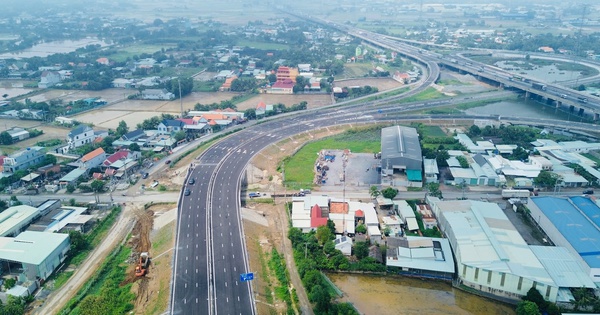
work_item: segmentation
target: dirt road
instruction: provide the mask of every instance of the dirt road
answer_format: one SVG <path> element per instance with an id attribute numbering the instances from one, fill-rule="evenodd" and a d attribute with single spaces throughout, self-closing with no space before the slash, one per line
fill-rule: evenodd
<path id="1" fill-rule="evenodd" d="M 134 221 L 132 206 L 125 206 L 121 214 L 108 233 L 106 238 L 99 244 L 97 248 L 93 250 L 83 264 L 78 267 L 72 277 L 58 290 L 51 293 L 41 306 L 33 311 L 32 314 L 38 314 L 42 315 L 51 314 L 57 314 L 65 306 L 69 299 L 73 297 L 83 285 L 98 269 L 101 264 L 118 243 L 123 241 L 133 226 Z"/>

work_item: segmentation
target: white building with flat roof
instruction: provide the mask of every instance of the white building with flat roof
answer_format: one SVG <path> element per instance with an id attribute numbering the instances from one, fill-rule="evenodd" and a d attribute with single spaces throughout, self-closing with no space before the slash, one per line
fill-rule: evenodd
<path id="1" fill-rule="evenodd" d="M 438 278 L 450 280 L 454 274 L 455 268 L 451 247 L 447 239 L 441 238 L 437 238 L 406 236 L 408 237 L 397 238 L 391 237 L 387 239 L 386 265 L 389 267 L 395 267 L 399 268 L 399 273 L 404 274 L 415 275 Z"/>
<path id="2" fill-rule="evenodd" d="M 557 302 L 559 288 L 544 266 L 497 204 L 478 201 L 465 200 L 440 201 L 435 198 L 428 198 L 433 202 L 432 209 L 438 219 L 441 231 L 448 237 L 456 258 L 458 278 L 462 284 L 488 294 L 511 300 L 519 300 L 526 295 L 530 288 L 535 287 L 547 301 Z"/>
<path id="3" fill-rule="evenodd" d="M 7 209 L 0 213 L 0 237 L 8 237 L 17 235 L 27 227 L 32 221 L 38 217 L 40 213 L 38 208 L 33 207 L 25 205 L 21 205 L 17 206 L 14 206 Z"/>
<path id="4" fill-rule="evenodd" d="M 0 261 L 4 261 L 21 263 L 23 267 L 22 271 L 28 280 L 47 279 L 64 260 L 69 249 L 70 245 L 69 234 L 42 232 L 26 231 L 13 238 L 11 237 L 0 237 Z"/>

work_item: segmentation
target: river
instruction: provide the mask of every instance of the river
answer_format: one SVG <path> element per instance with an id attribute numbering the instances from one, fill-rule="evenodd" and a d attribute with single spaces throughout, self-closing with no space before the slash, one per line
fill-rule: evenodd
<path id="1" fill-rule="evenodd" d="M 449 283 L 432 280 L 423 280 L 414 278 L 397 276 L 378 276 L 354 274 L 339 274 L 335 273 L 327 275 L 344 294 L 343 300 L 350 302 L 358 309 L 361 314 L 370 315 L 417 315 L 440 314 L 469 315 L 515 315 L 515 307 L 484 298 L 453 288 Z"/>

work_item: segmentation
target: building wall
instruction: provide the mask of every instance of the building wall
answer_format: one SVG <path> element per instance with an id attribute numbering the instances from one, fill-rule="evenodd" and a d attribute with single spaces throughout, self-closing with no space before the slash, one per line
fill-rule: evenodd
<path id="1" fill-rule="evenodd" d="M 36 275 L 42 279 L 47 279 L 54 271 L 64 260 L 69 249 L 70 245 L 70 238 L 66 238 L 44 261 L 38 266 L 29 265 L 36 270 Z M 29 269 L 27 275 L 29 279 Z"/>
<path id="2" fill-rule="evenodd" d="M 555 302 L 558 294 L 558 287 L 554 286 L 550 286 L 525 278 L 513 274 L 496 271 L 491 271 L 458 262 L 458 275 L 460 280 L 463 284 L 478 290 L 499 296 L 514 299 L 519 299 L 527 294 L 528 290 L 535 285 L 536 288 L 547 301 Z"/>
<path id="3" fill-rule="evenodd" d="M 94 131 L 90 128 L 91 129 L 87 130 L 83 133 L 78 135 L 74 135 L 74 137 L 69 139 L 69 143 L 71 148 L 76 148 L 92 142 L 95 138 Z"/>
<path id="4" fill-rule="evenodd" d="M 18 155 L 14 155 L 14 157 L 8 156 L 10 157 L 5 158 L 4 167 L 4 171 L 13 173 L 18 170 L 25 169 L 29 167 L 41 163 L 45 155 L 44 150 L 37 150 L 33 149 L 31 150 L 26 150 L 26 152 L 20 151 Z"/>

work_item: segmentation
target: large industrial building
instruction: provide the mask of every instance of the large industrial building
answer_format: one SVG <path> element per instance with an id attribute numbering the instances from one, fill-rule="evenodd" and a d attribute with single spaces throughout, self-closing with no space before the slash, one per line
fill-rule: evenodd
<path id="1" fill-rule="evenodd" d="M 455 255 L 457 266 L 457 276 L 461 284 L 470 287 L 495 298 L 506 300 L 519 300 L 532 287 L 536 288 L 546 300 L 553 302 L 568 302 L 573 297 L 569 289 L 583 287 L 594 288 L 594 284 L 582 266 L 575 262 L 575 258 L 557 247 L 529 246 L 521 236 L 497 204 L 478 201 L 464 200 L 441 201 L 433 196 L 427 198 L 439 222 L 441 231 L 447 236 Z M 564 281 L 564 277 L 569 277 L 569 281 Z M 568 269 L 563 268 L 568 265 Z"/>
<path id="2" fill-rule="evenodd" d="M 531 216 L 550 238 L 554 244 L 567 248 L 579 260 L 586 270 L 589 276 L 593 279 L 600 279 L 600 216 L 599 218 L 600 208 L 596 203 L 587 197 L 580 196 L 566 197 L 541 196 L 539 197 L 532 197 L 528 207 L 531 212 Z"/>
<path id="3" fill-rule="evenodd" d="M 26 231 L 13 238 L 11 237 L 0 237 L 0 272 L 12 272 L 16 271 L 10 267 L 15 264 L 19 267 L 15 270 L 22 270 L 22 272 L 28 280 L 47 279 L 64 260 L 70 247 L 69 234 L 42 232 Z"/>
<path id="4" fill-rule="evenodd" d="M 422 187 L 423 181 L 423 159 L 417 130 L 414 128 L 399 126 L 394 126 L 381 129 L 381 163 L 382 185 L 414 187 Z"/>

